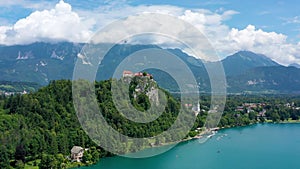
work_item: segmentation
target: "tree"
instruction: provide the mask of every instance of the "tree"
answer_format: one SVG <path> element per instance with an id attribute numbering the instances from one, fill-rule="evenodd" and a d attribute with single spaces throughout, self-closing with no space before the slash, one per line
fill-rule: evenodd
<path id="1" fill-rule="evenodd" d="M 259 118 L 260 122 L 264 123 L 266 121 L 264 117 L 260 116 Z"/>
<path id="2" fill-rule="evenodd" d="M 91 153 L 90 153 L 92 157 L 92 159 L 91 159 L 93 163 L 95 163 L 99 161 L 100 156 L 98 155 L 100 155 L 97 149 L 95 148 L 97 147 L 91 147 L 90 150 Z"/>
<path id="3" fill-rule="evenodd" d="M 91 154 L 90 155 L 90 150 L 86 151 L 85 151 L 82 158 L 82 162 L 85 163 L 91 163 L 93 158 Z"/>
<path id="4" fill-rule="evenodd" d="M 291 114 L 292 121 L 293 120 L 299 120 L 299 114 L 298 116 L 299 112 L 298 114 L 296 110 L 293 110 Z"/>
<path id="5" fill-rule="evenodd" d="M 280 121 L 280 117 L 278 113 L 276 112 L 272 112 L 270 116 L 271 116 L 271 120 L 274 122 L 279 122 Z"/>
<path id="6" fill-rule="evenodd" d="M 151 106 L 150 100 L 149 99 L 147 95 L 143 93 L 142 93 L 138 95 L 136 101 L 138 105 L 142 107 L 143 110 L 148 110 Z"/>
<path id="7" fill-rule="evenodd" d="M 9 155 L 7 149 L 3 144 L 0 148 L 0 168 L 9 168 L 10 166 Z"/>
<path id="8" fill-rule="evenodd" d="M 40 163 L 39 166 L 40 169 L 56 169 L 57 167 L 57 162 L 53 155 L 43 155 Z"/>
<path id="9" fill-rule="evenodd" d="M 191 131 L 188 133 L 189 137 L 195 137 L 198 133 L 195 131 Z"/>
<path id="10" fill-rule="evenodd" d="M 254 112 L 250 112 L 249 115 L 249 119 L 251 120 L 255 120 L 256 118 L 256 113 Z"/>
<path id="11" fill-rule="evenodd" d="M 26 152 L 22 143 L 20 144 L 16 147 L 15 155 L 14 156 L 16 161 L 21 160 L 24 164 L 25 162 L 25 158 Z"/>
<path id="12" fill-rule="evenodd" d="M 56 167 L 59 169 L 61 169 L 66 168 L 65 159 L 63 155 L 64 154 L 57 154 L 56 156 L 55 154 Z"/>
<path id="13" fill-rule="evenodd" d="M 24 169 L 25 167 L 25 165 L 22 160 L 17 160 L 15 164 L 14 168 L 19 169 Z"/>

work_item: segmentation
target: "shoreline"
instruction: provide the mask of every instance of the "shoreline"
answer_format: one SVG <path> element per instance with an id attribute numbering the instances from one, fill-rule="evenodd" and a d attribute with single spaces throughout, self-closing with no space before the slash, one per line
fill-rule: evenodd
<path id="1" fill-rule="evenodd" d="M 274 122 L 270 121 L 268 122 L 264 122 L 250 123 L 249 125 L 245 125 L 237 126 L 238 125 L 223 127 L 219 127 L 215 128 L 218 130 L 210 130 L 213 131 L 218 131 L 228 129 L 230 129 L 242 127 L 248 127 L 253 125 L 262 124 L 300 124 L 300 120 L 288 120 L 286 121 Z M 206 133 L 206 132 L 210 132 L 208 131 L 204 131 L 200 133 L 193 137 L 188 138 L 184 139 L 181 141 L 179 141 L 179 143 L 182 142 L 191 141 L 189 140 L 199 139 L 203 138 Z"/>
<path id="2" fill-rule="evenodd" d="M 263 122 L 252 123 L 248 125 L 237 126 L 233 126 L 221 127 L 213 128 L 216 130 L 210 130 L 206 129 L 206 130 L 201 132 L 195 136 L 193 137 L 186 138 L 180 141 L 167 143 L 159 145 L 155 145 L 148 147 L 143 148 L 145 149 L 139 150 L 142 151 L 143 151 L 147 149 L 155 148 L 159 148 L 165 146 L 169 146 L 169 145 L 182 143 L 194 140 L 205 138 L 205 135 L 208 134 L 213 131 L 215 132 L 227 129 L 230 129 L 242 127 L 247 127 L 259 124 L 300 124 L 300 120 L 294 120 L 296 121 L 289 120 L 288 121 L 274 122 Z M 207 135 L 211 137 L 206 137 L 206 139 L 208 139 L 212 137 L 215 133 L 211 136 L 209 135 Z M 88 166 L 91 166 L 96 164 L 92 164 L 90 165 L 86 165 Z M 105 157 L 103 158 L 107 158 L 109 157 Z M 83 166 L 87 166 L 85 165 L 83 165 Z M 100 161 L 101 157 L 99 160 Z M 70 167 L 73 168 L 75 167 Z M 137 152 L 134 153 L 137 153 L 138 151 Z"/>
<path id="3" fill-rule="evenodd" d="M 296 124 L 273 124 L 265 123 L 264 125 L 260 124 L 248 127 L 232 129 L 221 131 L 211 139 L 204 143 L 200 143 L 196 140 L 191 141 L 179 144 L 162 155 L 139 161 L 140 160 L 121 158 L 117 157 L 105 158 L 101 161 L 95 167 L 91 167 L 91 169 L 102 168 L 109 168 L 109 166 L 117 166 L 114 168 L 122 168 L 122 166 L 127 166 L 127 168 L 135 168 L 135 164 L 139 164 L 136 168 L 143 168 L 143 164 L 154 164 L 154 166 L 163 166 L 166 164 L 169 166 L 175 166 L 174 168 L 182 164 L 182 168 L 186 168 L 187 164 L 193 167 L 193 162 L 199 166 L 194 169 L 203 167 L 202 163 L 208 156 L 209 159 L 230 160 L 230 162 L 225 164 L 230 168 L 230 165 L 237 161 L 244 160 L 242 164 L 248 164 L 249 162 L 248 157 L 255 159 L 259 153 L 261 159 L 263 159 L 272 152 L 272 157 L 268 158 L 272 164 L 273 154 L 277 157 L 277 163 L 281 163 L 282 155 L 277 152 L 283 152 L 288 153 L 292 151 L 296 153 L 291 156 L 287 153 L 285 156 L 288 163 L 290 157 L 297 158 L 297 153 L 299 148 L 295 148 L 298 145 L 297 140 L 292 140 L 294 137 L 293 133 L 296 135 L 300 125 Z M 218 163 L 220 169 L 222 169 L 222 163 Z M 297 161 L 294 161 L 296 169 Z M 292 144 L 286 145 L 286 143 L 290 143 L 290 140 Z M 277 150 L 279 148 L 275 145 L 279 146 L 281 151 Z M 228 157 L 236 157 L 234 158 L 226 158 Z M 121 165 L 113 165 L 116 163 Z M 213 160 L 209 163 L 214 163 Z M 251 156 L 247 153 L 250 152 Z M 286 167 L 286 164 L 282 165 Z M 158 162 L 156 165 L 155 161 Z M 178 164 L 174 163 L 178 162 Z M 231 151 L 236 150 L 238 151 Z"/>
<path id="4" fill-rule="evenodd" d="M 142 151 L 147 149 L 163 147 L 164 146 L 168 146 L 173 144 L 177 144 L 187 142 L 192 140 L 201 139 L 205 138 L 206 134 L 208 138 L 211 138 L 215 133 L 212 134 L 211 132 L 215 132 L 227 129 L 230 129 L 242 127 L 248 127 L 253 125 L 262 124 L 300 124 L 300 120 L 296 120 L 298 121 L 291 121 L 273 122 L 262 122 L 252 123 L 248 125 L 235 126 L 219 127 L 214 128 L 210 129 L 207 129 L 203 131 L 196 135 L 197 136 L 185 138 L 179 141 L 166 143 L 162 143 L 157 145 L 153 145 L 148 147 L 143 148 L 145 149 L 139 150 Z M 135 153 L 139 152 L 138 150 L 137 152 L 133 152 Z"/>

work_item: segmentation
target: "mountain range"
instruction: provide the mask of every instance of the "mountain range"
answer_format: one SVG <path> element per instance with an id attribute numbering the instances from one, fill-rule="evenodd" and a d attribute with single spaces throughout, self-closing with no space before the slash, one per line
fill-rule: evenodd
<path id="1" fill-rule="evenodd" d="M 66 79 L 71 79 L 75 63 L 78 58 L 77 54 L 79 53 L 84 44 L 66 43 L 46 43 L 40 42 L 27 45 L 4 46 L 0 46 L 0 81 L 29 82 L 34 82 L 41 85 L 47 85 L 51 80 Z M 227 84 L 227 92 L 232 93 L 300 93 L 300 72 L 299 65 L 293 64 L 288 67 L 281 65 L 270 59 L 266 56 L 248 51 L 240 51 L 220 61 L 223 65 L 226 76 Z M 109 51 L 100 64 L 98 73 L 95 80 L 102 80 L 111 78 L 115 69 L 124 58 L 135 52 L 143 49 L 156 48 L 161 48 L 154 45 L 141 45 L 117 44 Z M 204 62 L 208 65 L 213 66 L 217 62 L 206 62 L 188 55 L 179 49 L 163 49 L 177 56 L 185 62 L 194 74 L 199 85 L 200 92 L 210 92 L 210 85 L 209 78 L 204 65 Z M 174 79 L 167 73 L 154 69 L 146 71 L 152 74 L 161 87 L 171 91 L 178 91 L 178 87 Z"/>

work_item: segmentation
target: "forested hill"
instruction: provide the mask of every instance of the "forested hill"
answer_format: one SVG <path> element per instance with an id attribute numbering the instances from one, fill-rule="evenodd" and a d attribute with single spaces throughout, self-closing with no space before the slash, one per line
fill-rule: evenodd
<path id="1" fill-rule="evenodd" d="M 42 163 L 50 159 L 55 159 L 51 165 L 62 165 L 69 166 L 68 161 L 64 157 L 69 156 L 71 148 L 76 145 L 86 148 L 97 147 L 97 146 L 86 134 L 81 127 L 78 120 L 73 106 L 72 95 L 72 82 L 69 80 L 60 80 L 58 81 L 51 81 L 49 85 L 40 89 L 35 93 L 20 95 L 18 94 L 11 97 L 7 97 L 1 96 L 0 105 L 0 143 L 1 147 L 0 152 L 0 168 L 6 168 L 10 165 L 15 167 L 37 159 L 42 159 Z M 96 82 L 96 93 L 100 108 L 102 109 L 109 124 L 115 128 L 121 126 L 118 130 L 124 134 L 130 136 L 141 137 L 155 135 L 165 130 L 172 124 L 178 112 L 179 107 L 179 103 L 167 93 L 168 103 L 164 113 L 153 123 L 143 124 L 135 123 L 131 123 L 120 114 L 113 105 L 111 95 L 111 80 Z M 109 155 L 102 149 L 98 148 L 91 156 L 85 156 L 93 159 L 85 159 L 85 161 L 96 162 L 101 157 Z M 139 104 L 138 100 L 136 103 Z"/>
<path id="2" fill-rule="evenodd" d="M 40 159 L 45 155 L 55 155 L 60 154 L 64 156 L 69 154 L 71 148 L 75 145 L 86 147 L 96 146 L 89 138 L 81 128 L 78 121 L 73 107 L 71 93 L 71 81 L 64 80 L 60 81 L 53 81 L 46 87 L 41 88 L 37 93 L 21 95 L 18 94 L 8 98 L 1 98 L 0 125 L 0 130 L 1 154 L 10 160 L 15 160 L 15 164 L 11 164 L 11 166 L 16 166 L 27 161 L 31 161 L 35 159 Z M 5 166 L 4 162 L 1 167 Z"/>
<path id="3" fill-rule="evenodd" d="M 72 93 L 72 82 L 69 80 L 60 80 L 58 81 L 51 81 L 49 85 L 38 90 L 37 92 L 23 95 L 18 94 L 8 97 L 1 95 L 0 100 L 0 168 L 24 168 L 24 162 L 27 165 L 38 166 L 43 169 L 54 168 L 76 167 L 77 165 L 90 164 L 98 161 L 100 157 L 111 155 L 96 145 L 86 134 L 83 130 L 80 125 L 73 106 Z M 219 125 L 221 127 L 226 127 L 246 125 L 259 122 L 270 121 L 277 122 L 289 120 L 299 120 L 300 116 L 300 98 L 295 96 L 289 96 L 283 95 L 282 97 L 262 96 L 235 96 L 228 97 L 224 113 Z M 148 123 L 135 123 L 127 119 L 118 112 L 112 101 L 111 85 L 113 81 L 108 79 L 107 81 L 95 82 L 96 95 L 98 100 L 99 107 L 108 124 L 123 134 L 129 136 L 138 138 L 155 136 L 169 128 L 177 117 L 180 106 L 179 101 L 166 92 L 167 102 L 164 112 L 155 121 Z M 135 90 L 138 85 L 140 89 L 147 85 L 139 85 L 140 79 L 133 79 L 132 83 L 126 88 L 131 96 L 131 104 L 138 109 L 147 111 L 149 105 L 149 101 L 146 97 L 148 90 Z M 210 106 L 210 98 L 204 95 L 201 100 L 201 110 L 197 117 L 194 125 L 188 135 L 192 137 L 197 134 L 196 129 L 203 126 Z M 65 157 L 70 156 L 70 150 L 74 145 L 91 149 L 84 154 L 83 163 L 72 163 Z M 154 140 L 153 144 L 161 146 L 162 140 Z M 125 152 L 132 148 L 129 144 L 124 147 Z M 151 87 L 158 88 L 154 83 Z M 128 109 L 123 104 L 123 109 Z M 124 103 L 121 99 L 119 103 Z"/>

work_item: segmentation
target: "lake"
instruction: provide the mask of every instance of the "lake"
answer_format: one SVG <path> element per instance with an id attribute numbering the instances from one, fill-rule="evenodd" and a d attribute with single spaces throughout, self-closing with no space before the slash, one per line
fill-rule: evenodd
<path id="1" fill-rule="evenodd" d="M 81 167 L 81 169 L 149 169 L 300 169 L 300 124 L 256 124 L 258 125 L 221 130 L 214 136 L 204 143 L 199 143 L 199 140 L 194 140 L 178 144 L 178 145 L 169 151 L 163 154 L 149 158 L 139 159 L 134 159 L 116 156 L 116 157 L 105 158 L 101 159 L 99 163 L 93 166 L 87 167 Z M 155 147 L 150 151 L 155 151 Z"/>

